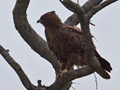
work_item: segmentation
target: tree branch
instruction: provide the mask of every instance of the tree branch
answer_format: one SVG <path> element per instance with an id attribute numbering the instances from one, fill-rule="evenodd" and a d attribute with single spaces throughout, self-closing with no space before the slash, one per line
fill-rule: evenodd
<path id="1" fill-rule="evenodd" d="M 17 0 L 16 4 L 13 11 L 13 15 L 15 26 L 19 33 L 22 37 L 28 44 L 32 49 L 44 58 L 48 60 L 53 66 L 56 72 L 56 76 L 59 72 L 60 67 L 59 65 L 56 58 L 53 53 L 49 50 L 46 42 L 36 33 L 30 25 L 27 19 L 27 16 L 26 11 L 28 7 L 29 3 L 30 0 Z M 62 89 L 64 90 L 70 87 L 71 86 L 71 82 L 67 84 L 66 84 L 64 88 Z"/>
<path id="2" fill-rule="evenodd" d="M 98 5 L 93 7 L 88 13 L 86 16 L 90 18 L 94 15 L 99 11 L 109 5 L 119 0 L 107 0 Z"/>
<path id="3" fill-rule="evenodd" d="M 71 70 L 66 73 L 61 77 L 58 78 L 49 88 L 49 90 L 61 90 L 62 87 L 71 81 L 77 78 L 80 78 L 88 75 L 94 72 L 94 70 L 93 70 L 88 66 L 78 69 L 74 70 Z"/>
<path id="4" fill-rule="evenodd" d="M 62 1 L 64 4 L 68 9 L 71 8 L 71 10 L 77 14 L 79 19 L 81 23 L 82 35 L 85 46 L 85 55 L 88 65 L 94 70 L 101 76 L 106 79 L 109 79 L 110 77 L 108 73 L 104 70 L 103 70 L 98 61 L 96 57 L 95 59 L 94 52 L 94 47 L 90 32 L 89 25 L 90 18 L 86 16 L 86 12 L 85 14 L 86 11 L 83 10 L 82 7 L 79 6 L 79 7 L 75 5 L 75 3 L 70 0 L 64 0 Z M 67 3 L 64 3 L 65 2 Z"/>
<path id="5" fill-rule="evenodd" d="M 96 61 L 96 58 L 94 58 L 93 47 L 93 45 L 89 28 L 89 23 L 86 23 L 89 21 L 89 17 L 92 17 L 92 13 L 93 15 L 97 12 L 101 9 L 113 2 L 111 1 L 118 1 L 116 0 L 109 0 L 111 3 L 104 3 L 106 2 L 100 3 L 104 0 L 88 0 L 82 7 L 75 3 L 70 0 L 63 0 L 62 3 L 63 4 L 70 10 L 78 14 L 74 14 L 65 21 L 66 24 L 73 25 L 77 25 L 82 20 L 81 25 L 83 32 L 83 37 L 85 42 L 86 48 L 86 55 L 88 62 L 89 66 L 87 66 L 83 68 L 75 70 L 72 70 L 63 75 L 63 77 L 58 78 L 51 86 L 46 88 L 39 83 L 38 87 L 34 86 L 30 81 L 26 75 L 23 71 L 18 63 L 14 61 L 14 59 L 8 54 L 8 50 L 5 50 L 1 45 L 0 48 L 0 53 L 10 65 L 16 72 L 21 80 L 24 86 L 29 90 L 36 90 L 40 89 L 41 90 L 41 87 L 46 90 L 61 90 L 61 88 L 63 88 L 62 90 L 67 90 L 71 85 L 72 84 L 71 81 L 77 78 L 79 78 L 90 74 L 94 72 L 94 71 L 97 66 L 98 73 L 103 76 L 105 79 L 106 72 L 104 72 L 104 75 L 103 74 L 101 74 L 101 70 L 99 66 Z M 34 30 L 30 25 L 27 19 L 27 16 L 26 11 L 28 7 L 30 0 L 17 0 L 15 7 L 13 11 L 13 15 L 15 26 L 17 30 L 22 37 L 31 48 L 41 56 L 50 62 L 55 70 L 57 75 L 59 72 L 60 67 L 57 61 L 57 59 L 54 55 L 48 48 L 47 44 Z M 94 14 L 92 10 L 95 9 L 96 7 L 96 11 L 94 11 Z M 93 64 L 90 63 L 93 61 Z M 89 68 L 92 67 L 93 69 Z M 94 65 L 94 67 L 91 66 Z M 100 4 L 101 6 L 98 5 Z M 87 16 L 87 19 L 84 18 L 86 18 Z M 88 15 L 87 14 L 88 12 Z M 89 53 L 91 54 L 88 54 Z"/>
<path id="6" fill-rule="evenodd" d="M 84 11 L 84 9 L 79 5 L 70 0 L 62 0 L 64 1 L 61 0 L 60 1 L 66 8 L 75 13 L 78 12 L 76 13 L 80 13 Z"/>
<path id="7" fill-rule="evenodd" d="M 69 90 L 70 86 L 71 88 L 72 82 L 72 81 L 68 82 L 62 89 L 63 90 Z"/>
<path id="8" fill-rule="evenodd" d="M 59 73 L 59 69 L 60 67 L 57 61 L 57 59 L 54 55 L 48 48 L 47 43 L 36 33 L 30 25 L 27 19 L 27 16 L 26 11 L 28 7 L 29 3 L 30 0 L 17 0 L 16 4 L 13 11 L 13 15 L 15 26 L 17 30 L 22 37 L 31 48 L 40 55 L 47 60 L 52 64 L 54 69 L 55 69 L 57 75 Z"/>
<path id="9" fill-rule="evenodd" d="M 22 69 L 18 63 L 9 55 L 8 50 L 5 50 L 0 44 L 0 53 L 9 64 L 15 71 L 19 77 L 22 83 L 26 88 L 26 89 L 31 90 L 36 90 L 36 86 L 33 85 L 30 81 L 27 76 Z"/>
<path id="10" fill-rule="evenodd" d="M 109 79 L 110 77 L 108 73 L 104 70 L 102 68 L 100 65 L 100 64 L 94 54 L 94 47 L 90 32 L 89 25 L 89 20 L 88 23 L 85 19 L 85 23 L 83 22 L 81 22 L 82 33 L 83 41 L 84 39 L 85 49 L 85 55 L 88 65 L 94 70 L 102 77 L 105 79 Z"/>
<path id="11" fill-rule="evenodd" d="M 84 9 L 85 13 L 89 13 L 87 12 L 90 11 L 92 7 L 97 5 L 103 1 L 104 0 L 89 0 L 81 7 Z M 76 13 L 75 13 L 69 17 L 65 22 L 66 24 L 73 25 L 78 25 L 76 24 L 80 23 L 80 21 Z"/>
<path id="12" fill-rule="evenodd" d="M 79 13 L 79 15 L 82 15 L 78 18 L 75 18 L 77 16 L 75 15 L 74 14 L 74 19 L 73 16 L 71 19 L 70 16 L 66 22 L 65 20 L 66 25 L 69 21 L 69 25 L 72 25 L 73 21 L 74 23 L 73 19 L 75 20 L 78 19 L 77 22 L 78 20 L 80 24 L 80 22 L 83 17 L 81 16 L 85 16 L 81 14 L 84 12 L 84 9 L 79 5 L 70 0 L 62 0 L 64 1 L 60 0 L 60 1 L 66 8 L 75 13 Z M 76 21 L 75 22 L 77 25 Z M 70 22 L 71 22 L 71 23 L 70 24 Z"/>

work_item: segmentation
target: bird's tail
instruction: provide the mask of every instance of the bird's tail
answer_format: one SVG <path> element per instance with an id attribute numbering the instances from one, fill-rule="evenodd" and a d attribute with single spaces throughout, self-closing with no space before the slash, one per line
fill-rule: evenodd
<path id="1" fill-rule="evenodd" d="M 112 68 L 109 62 L 100 56 L 97 51 L 95 51 L 95 55 L 98 59 L 100 63 L 102 68 L 107 71 L 110 72 L 111 72 Z"/>

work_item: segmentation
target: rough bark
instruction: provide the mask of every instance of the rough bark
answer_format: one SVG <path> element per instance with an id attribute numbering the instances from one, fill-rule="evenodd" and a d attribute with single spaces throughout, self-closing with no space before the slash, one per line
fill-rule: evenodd
<path id="1" fill-rule="evenodd" d="M 106 79 L 109 79 L 110 77 L 108 73 L 104 70 L 103 70 L 98 61 L 95 57 L 94 54 L 93 49 L 94 51 L 94 47 L 90 31 L 89 27 L 89 23 L 92 16 L 96 13 L 103 8 L 116 1 L 118 0 L 109 0 L 102 2 L 102 0 L 95 1 L 93 0 L 88 0 L 91 1 L 93 2 L 91 3 L 95 3 L 89 6 L 88 4 L 89 7 L 86 7 L 85 9 L 79 5 L 70 0 L 60 0 L 63 5 L 67 8 L 73 12 L 77 14 L 80 24 L 81 24 L 82 34 L 85 46 L 85 55 L 88 65 L 94 70 L 102 77 Z M 88 2 L 90 3 L 92 2 Z"/>
<path id="2" fill-rule="evenodd" d="M 15 71 L 19 77 L 22 83 L 25 87 L 25 88 L 29 90 L 32 89 L 30 90 L 34 89 L 35 90 L 36 86 L 33 85 L 30 81 L 27 76 L 22 69 L 18 63 L 10 56 L 8 52 L 9 52 L 9 50 L 5 50 L 0 44 L 0 53 L 8 63 Z"/>
<path id="3" fill-rule="evenodd" d="M 89 66 L 84 67 L 76 70 L 71 70 L 63 75 L 63 77 L 58 77 L 56 81 L 52 84 L 51 85 L 46 87 L 41 85 L 41 80 L 38 80 L 38 86 L 33 85 L 18 63 L 9 55 L 8 50 L 5 50 L 1 45 L 0 48 L 0 53 L 13 69 L 15 70 L 19 77 L 22 83 L 25 87 L 26 89 L 31 90 L 68 90 L 70 87 L 72 83 L 71 81 L 77 78 L 80 78 L 90 74 L 98 70 L 99 71 L 100 68 L 96 60 L 95 58 L 94 60 L 93 47 L 93 43 L 90 35 L 89 22 L 90 18 L 94 15 L 100 10 L 112 3 L 118 0 L 109 0 L 102 2 L 104 0 L 89 0 L 82 6 L 80 6 L 70 0 L 60 0 L 60 1 L 64 6 L 70 10 L 75 13 L 66 20 L 65 23 L 71 25 L 76 25 L 79 23 L 81 23 L 81 27 L 83 31 L 83 36 L 86 48 L 86 56 L 88 63 Z M 32 49 L 42 57 L 44 58 L 51 63 L 54 69 L 55 69 L 56 75 L 58 75 L 60 67 L 57 61 L 57 59 L 54 55 L 48 48 L 47 44 L 35 31 L 30 25 L 27 19 L 27 16 L 26 11 L 28 7 L 30 0 L 17 0 L 13 12 L 13 16 L 15 27 L 16 29 L 24 40 L 31 48 Z M 101 72 L 98 72 L 104 79 L 104 74 L 106 74 L 106 72 L 104 72 L 101 74 Z M 95 63 L 90 63 L 93 62 Z M 96 68 L 97 66 L 97 69 Z"/>
<path id="4" fill-rule="evenodd" d="M 27 10 L 30 0 L 17 0 L 16 4 L 13 11 L 13 17 L 16 30 L 18 31 L 21 36 L 32 49 L 42 57 L 44 58 L 52 64 L 54 69 L 55 69 L 56 73 L 58 73 L 59 69 L 59 63 L 58 65 L 57 60 L 53 53 L 49 50 L 47 44 L 35 31 L 31 26 L 28 21 L 27 18 L 26 10 Z"/>

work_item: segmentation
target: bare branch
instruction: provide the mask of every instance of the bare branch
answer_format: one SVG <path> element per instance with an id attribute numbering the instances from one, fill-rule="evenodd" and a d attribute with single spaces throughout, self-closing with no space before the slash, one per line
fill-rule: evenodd
<path id="1" fill-rule="evenodd" d="M 0 53 L 9 64 L 15 71 L 19 77 L 22 83 L 26 88 L 26 89 L 31 90 L 36 90 L 36 86 L 35 86 L 31 83 L 29 79 L 20 66 L 9 54 L 7 49 L 6 51 L 0 44 Z"/>
<path id="2" fill-rule="evenodd" d="M 76 4 L 70 0 L 64 0 L 63 2 L 69 3 L 67 4 L 63 3 L 68 6 L 66 7 L 69 8 L 69 7 L 72 8 L 72 12 L 73 11 L 77 14 L 79 19 L 81 23 L 82 35 L 85 46 L 85 55 L 88 65 L 94 70 L 101 76 L 106 79 L 109 79 L 110 77 L 108 73 L 104 70 L 102 68 L 99 63 L 97 59 L 95 58 L 94 54 L 93 50 L 94 52 L 94 47 L 90 32 L 89 24 L 90 20 L 90 18 L 85 15 L 86 13 L 84 12 L 87 12 L 83 10 L 82 7 L 78 6 L 80 7 L 76 6 L 78 5 L 74 6 Z"/>
<path id="3" fill-rule="evenodd" d="M 79 12 L 79 16 L 80 15 L 78 19 L 79 19 L 80 22 L 82 18 L 83 20 L 83 16 L 85 15 L 83 15 L 84 9 L 78 4 L 77 4 L 70 0 L 64 0 L 62 1 L 60 0 L 63 5 L 68 9 L 73 12 L 78 14 Z M 65 23 L 66 23 L 66 22 L 65 21 Z"/>
<path id="4" fill-rule="evenodd" d="M 94 49 L 94 47 L 90 32 L 89 25 L 89 20 L 87 23 L 86 19 L 84 24 L 84 22 L 82 23 L 81 21 L 82 34 L 85 46 L 85 54 L 88 65 L 94 70 L 102 77 L 106 79 L 109 79 L 110 77 L 108 73 L 104 70 L 102 68 L 99 63 L 97 59 L 94 55 L 94 51 L 93 53 Z"/>
<path id="5" fill-rule="evenodd" d="M 61 89 L 64 90 L 69 90 L 70 86 L 71 88 L 72 82 L 71 80 L 69 83 L 65 84 L 65 86 Z"/>
<path id="6" fill-rule="evenodd" d="M 98 89 L 98 85 L 97 78 L 94 72 L 95 81 L 96 85 L 96 90 Z"/>
<path id="7" fill-rule="evenodd" d="M 58 63 L 57 60 L 57 59 L 54 55 L 48 48 L 47 43 L 36 33 L 30 25 L 27 19 L 26 11 L 29 4 L 29 1 L 31 0 L 17 0 L 15 7 L 13 11 L 13 15 L 15 26 L 19 33 L 29 46 L 36 52 L 51 63 L 57 74 L 59 73 L 59 68 L 60 68 Z"/>
<path id="8" fill-rule="evenodd" d="M 64 1 L 61 0 L 60 1 L 66 8 L 75 13 L 78 12 L 76 13 L 80 13 L 84 11 L 82 7 L 78 4 L 77 4 L 70 0 L 62 0 Z"/>
<path id="9" fill-rule="evenodd" d="M 71 70 L 63 75 L 63 76 L 57 79 L 49 88 L 49 90 L 56 90 L 57 87 L 57 90 L 60 90 L 61 86 L 62 87 L 67 83 L 77 78 L 83 77 L 88 75 L 94 72 L 95 71 L 88 66 L 78 69 L 74 70 Z"/>
<path id="10" fill-rule="evenodd" d="M 90 13 L 89 11 L 94 12 L 91 10 L 94 7 L 98 5 L 99 6 L 99 5 L 103 0 L 88 0 L 82 7 L 85 11 L 86 15 L 88 12 Z M 65 23 L 70 25 L 76 25 L 81 22 L 80 21 L 76 13 L 73 14 L 73 15 L 71 15 L 70 17 L 68 17 L 68 19 L 65 21 Z M 106 0 L 111 2 L 111 0 Z M 115 0 L 112 0 L 114 2 Z M 89 16 L 89 17 L 92 17 L 92 16 Z M 116 0 L 116 1 L 118 1 Z"/>
<path id="11" fill-rule="evenodd" d="M 92 7 L 97 5 L 103 1 L 104 0 L 89 0 L 81 7 L 84 9 L 85 13 L 89 13 L 87 12 L 90 11 Z M 80 21 L 76 13 L 75 13 L 69 17 L 65 22 L 66 24 L 73 25 L 78 25 L 76 24 L 80 23 Z"/>
<path id="12" fill-rule="evenodd" d="M 105 7 L 111 4 L 112 3 L 116 2 L 117 1 L 119 0 L 107 0 L 98 5 L 94 7 L 88 12 L 87 17 L 91 18 L 91 17 L 97 13 L 99 11 Z"/>
<path id="13" fill-rule="evenodd" d="M 0 48 L 0 53 L 10 65 L 16 72 L 21 80 L 24 86 L 29 90 L 37 90 L 41 88 L 41 87 L 45 90 L 61 90 L 61 88 L 63 88 L 62 90 L 64 90 L 69 89 L 72 83 L 70 82 L 73 80 L 77 78 L 83 77 L 92 73 L 95 71 L 100 74 L 103 78 L 106 78 L 107 75 L 109 79 L 109 75 L 102 69 L 101 69 L 99 64 L 95 58 L 94 59 L 93 46 L 94 48 L 93 43 L 91 37 L 89 26 L 89 22 L 90 18 L 87 17 L 91 17 L 100 10 L 113 2 L 118 1 L 116 0 L 108 0 L 102 3 L 100 3 L 104 0 L 88 0 L 82 7 L 75 3 L 70 0 L 64 0 L 62 1 L 60 0 L 63 5 L 67 8 L 73 12 L 77 13 L 78 14 L 74 14 L 65 21 L 66 24 L 73 25 L 77 25 L 82 20 L 81 25 L 83 32 L 83 37 L 85 42 L 86 50 L 86 56 L 88 63 L 89 66 L 84 67 L 80 69 L 74 70 L 72 70 L 63 75 L 63 77 L 58 78 L 51 86 L 46 88 L 47 87 L 42 86 L 40 80 L 38 82 L 38 87 L 34 86 L 30 81 L 26 75 L 23 71 L 18 63 L 14 61 L 14 59 L 9 55 L 8 50 L 5 50 L 1 45 Z M 15 26 L 17 30 L 22 37 L 31 48 L 41 56 L 50 62 L 53 66 L 53 67 L 58 75 L 60 67 L 57 61 L 57 59 L 54 55 L 48 48 L 47 44 L 34 30 L 30 25 L 27 19 L 27 16 L 26 11 L 28 7 L 29 3 L 30 0 L 17 0 L 15 7 L 13 11 L 13 15 Z M 92 10 L 94 9 L 95 11 Z"/>
<path id="14" fill-rule="evenodd" d="M 103 0 L 88 0 L 82 7 L 85 9 L 86 13 L 90 10 L 92 9 L 90 8 L 94 8 L 93 7 L 100 4 Z"/>
<path id="15" fill-rule="evenodd" d="M 13 15 L 15 26 L 19 33 L 22 37 L 28 44 L 32 49 L 44 58 L 48 60 L 53 66 L 55 69 L 57 75 L 59 73 L 59 69 L 60 67 L 55 56 L 54 55 L 48 48 L 47 43 L 36 33 L 30 25 L 27 19 L 26 15 L 26 11 L 29 4 L 29 0 L 17 0 L 15 7 L 13 11 Z M 63 90 L 64 90 L 70 87 L 71 85 L 71 83 L 67 83 L 69 84 L 66 84 Z M 37 86 L 40 86 L 40 82 L 39 85 Z M 44 86 L 43 88 L 45 88 Z"/>

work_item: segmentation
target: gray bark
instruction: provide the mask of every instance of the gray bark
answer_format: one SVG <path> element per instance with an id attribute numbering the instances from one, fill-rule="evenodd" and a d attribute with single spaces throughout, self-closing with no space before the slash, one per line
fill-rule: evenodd
<path id="1" fill-rule="evenodd" d="M 83 36 L 86 48 L 85 50 L 86 52 L 86 57 L 88 64 L 88 66 L 75 70 L 71 70 L 63 75 L 63 77 L 59 77 L 54 83 L 49 86 L 46 87 L 45 84 L 43 87 L 41 84 L 41 80 L 38 80 L 38 86 L 33 85 L 18 63 L 10 56 L 8 50 L 5 50 L 1 45 L 0 48 L 0 53 L 13 69 L 15 70 L 19 77 L 22 83 L 27 90 L 69 90 L 70 87 L 72 83 L 71 81 L 77 78 L 80 78 L 88 75 L 93 73 L 95 71 L 99 73 L 102 77 L 107 79 L 107 78 L 103 76 L 106 76 L 106 72 L 102 71 L 103 72 L 98 72 L 102 70 L 101 69 L 96 61 L 96 59 L 94 59 L 93 48 L 93 43 L 91 37 L 89 26 L 89 22 L 90 18 L 94 15 L 100 10 L 112 3 L 118 0 L 109 0 L 102 2 L 104 0 L 88 0 L 83 6 L 79 6 L 79 5 L 75 3 L 70 0 L 60 0 L 61 3 L 67 8 L 73 12 L 75 13 L 64 22 L 67 24 L 72 25 L 76 25 L 79 23 L 81 23 L 81 27 L 83 31 Z M 27 18 L 26 10 L 27 10 L 30 0 L 17 0 L 13 12 L 13 16 L 15 27 L 16 29 L 24 40 L 31 48 L 32 49 L 42 57 L 46 59 L 47 61 L 51 63 L 56 73 L 56 77 L 58 75 L 60 68 L 59 63 L 58 65 L 57 59 L 54 55 L 48 48 L 47 44 L 35 31 L 31 26 L 28 21 Z M 93 62 L 95 63 L 90 63 Z"/>

